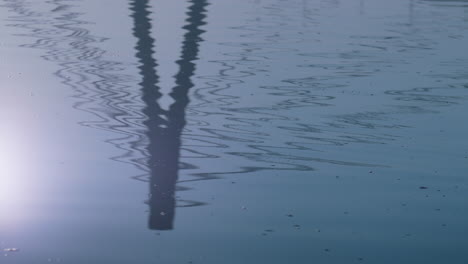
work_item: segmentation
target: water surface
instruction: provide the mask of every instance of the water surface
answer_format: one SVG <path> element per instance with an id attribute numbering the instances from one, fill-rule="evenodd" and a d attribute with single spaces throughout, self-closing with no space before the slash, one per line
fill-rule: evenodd
<path id="1" fill-rule="evenodd" d="M 467 197 L 468 181 L 468 116 L 468 1 L 431 0 L 354 0 L 220 1 L 202 0 L 180 1 L 158 0 L 3 0 L 0 5 L 0 127 L 0 233 L 1 263 L 228 263 L 468 263 L 468 224 Z"/>

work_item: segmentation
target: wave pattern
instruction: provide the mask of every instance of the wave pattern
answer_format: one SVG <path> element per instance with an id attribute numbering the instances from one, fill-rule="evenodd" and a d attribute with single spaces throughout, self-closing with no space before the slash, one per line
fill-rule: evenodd
<path id="1" fill-rule="evenodd" d="M 90 23 L 80 19 L 81 14 L 73 10 L 73 1 L 56 0 L 47 2 L 46 11 L 41 12 L 33 10 L 41 10 L 34 5 L 42 4 L 34 1 L 20 1 L 6 0 L 5 6 L 17 15 L 8 19 L 10 26 L 21 29 L 22 33 L 16 35 L 33 38 L 33 43 L 21 45 L 25 48 L 31 48 L 45 50 L 42 58 L 58 65 L 58 70 L 53 74 L 67 87 L 73 89 L 74 108 L 87 113 L 94 117 L 91 121 L 79 122 L 84 126 L 109 131 L 116 136 L 105 141 L 121 150 L 122 154 L 111 158 L 114 160 L 128 163 L 143 171 L 147 171 L 144 160 L 147 155 L 144 148 L 145 140 L 143 122 L 146 116 L 141 112 L 142 106 L 139 92 L 134 88 L 136 81 L 135 77 L 124 73 L 125 69 L 135 65 L 129 65 L 122 62 L 108 60 L 103 57 L 107 52 L 98 45 L 105 42 L 106 38 L 93 35 L 85 26 Z"/>
<path id="2" fill-rule="evenodd" d="M 153 48 L 157 40 L 150 37 L 149 1 L 130 2 L 129 10 L 133 19 L 138 63 L 131 64 L 103 59 L 106 50 L 97 47 L 107 39 L 92 34 L 70 5 L 75 1 L 49 1 L 50 10 L 46 12 L 34 11 L 34 1 L 5 0 L 6 6 L 18 15 L 10 18 L 11 25 L 37 41 L 23 46 L 45 50 L 43 58 L 61 66 L 55 74 L 66 86 L 74 90 L 75 108 L 93 114 L 96 119 L 83 125 L 108 131 L 117 136 L 107 140 L 123 152 L 113 160 L 130 163 L 145 172 L 134 179 L 150 182 L 156 178 L 153 167 L 167 162 L 154 144 L 163 138 L 163 127 L 172 129 L 172 145 L 167 148 L 173 154 L 171 188 L 161 192 L 150 188 L 155 196 L 172 196 L 176 183 L 215 179 L 222 176 L 263 171 L 308 173 L 326 166 L 388 167 L 393 164 L 371 162 L 366 155 L 348 155 L 357 146 L 379 146 L 395 143 L 403 130 L 411 126 L 402 116 L 437 113 L 466 100 L 468 59 L 458 53 L 447 52 L 448 47 L 460 47 L 467 42 L 458 33 L 466 28 L 463 18 L 450 16 L 445 10 L 462 6 L 464 1 L 408 1 L 408 12 L 380 17 L 366 16 L 362 0 L 358 14 L 349 17 L 337 15 L 345 9 L 342 2 L 333 0 L 313 1 L 256 1 L 239 4 L 249 10 L 233 24 L 213 25 L 205 21 L 208 3 L 204 1 L 190 1 L 181 57 L 177 63 L 181 70 L 175 77 L 178 82 L 171 95 L 175 102 L 173 112 L 161 110 L 154 102 L 160 97 Z M 222 28 L 223 34 L 231 36 L 230 41 L 211 41 L 208 36 L 200 37 L 204 31 L 216 30 L 217 26 Z M 346 25 L 346 18 L 358 22 L 349 24 L 377 26 L 334 30 L 341 25 Z M 124 74 L 127 67 L 139 68 L 141 77 Z M 429 22 L 435 17 L 446 22 L 439 24 Z M 202 41 L 210 50 L 206 53 L 200 45 Z M 163 228 L 172 228 L 168 222 Z M 141 90 L 133 89 L 139 85 Z"/>
<path id="3" fill-rule="evenodd" d="M 328 15 L 340 6 L 339 2 L 327 1 L 318 2 L 302 1 L 257 1 L 244 25 L 229 27 L 229 34 L 238 36 L 237 41 L 218 44 L 221 52 L 208 62 L 219 71 L 198 77 L 199 86 L 192 94 L 193 101 L 188 108 L 189 129 L 184 133 L 186 153 L 185 160 L 202 165 L 191 169 L 194 176 L 220 175 L 246 173 L 262 170 L 279 171 L 312 171 L 323 164 L 372 167 L 393 165 L 368 163 L 365 156 L 355 155 L 354 160 L 347 157 L 340 159 L 339 149 L 346 151 L 346 145 L 368 144 L 379 145 L 390 144 L 398 140 L 401 130 L 412 126 L 401 119 L 402 115 L 437 113 L 444 107 L 458 104 L 466 100 L 466 62 L 457 57 L 447 58 L 437 54 L 446 54 L 443 39 L 440 34 L 447 34 L 442 26 L 424 21 L 434 9 L 423 2 L 411 3 L 416 11 L 409 14 L 408 23 L 401 23 L 403 19 L 397 16 L 374 21 L 385 31 L 351 31 L 337 39 L 321 28 Z M 448 19 L 453 27 L 448 34 L 456 34 L 458 18 L 446 18 L 441 10 L 442 19 Z M 208 162 L 203 165 L 202 159 L 221 160 L 224 166 L 218 170 Z M 432 65 L 433 69 L 427 69 L 427 58 L 432 56 L 437 64 Z M 403 80 L 387 84 L 381 81 L 385 78 Z M 326 41 L 334 41 L 337 47 L 330 48 Z M 336 153 L 335 158 L 326 158 L 330 152 Z"/>

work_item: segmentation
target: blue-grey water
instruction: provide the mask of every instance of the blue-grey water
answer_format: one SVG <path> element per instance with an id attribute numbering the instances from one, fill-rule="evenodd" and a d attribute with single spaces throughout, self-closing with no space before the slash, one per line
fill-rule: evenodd
<path id="1" fill-rule="evenodd" d="M 73 264 L 133 263 L 274 264 L 327 264 L 362 263 L 385 264 L 467 264 L 468 256 L 468 1 L 464 0 L 177 0 L 0 0 L 0 264 L 68 263 Z"/>

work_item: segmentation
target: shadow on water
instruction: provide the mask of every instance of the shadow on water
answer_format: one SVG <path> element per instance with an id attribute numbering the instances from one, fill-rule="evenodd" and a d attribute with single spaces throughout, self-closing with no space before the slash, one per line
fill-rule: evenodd
<path id="1" fill-rule="evenodd" d="M 194 85 L 190 78 L 194 75 L 195 67 L 194 62 L 198 57 L 200 37 L 203 32 L 200 28 L 204 24 L 206 1 L 192 0 L 188 13 L 187 25 L 183 27 L 187 32 L 184 36 L 181 58 L 177 62 L 180 71 L 175 75 L 176 85 L 170 94 L 175 102 L 165 111 L 157 102 L 162 95 L 158 83 L 159 78 L 155 70 L 157 63 L 153 57 L 155 41 L 150 35 L 151 29 L 148 7 L 148 1 L 133 0 L 131 4 L 132 16 L 134 23 L 133 34 L 137 39 L 136 56 L 141 64 L 139 67 L 142 78 L 141 84 L 142 97 L 145 107 L 143 111 L 147 118 L 145 122 L 149 143 L 147 148 L 149 155 L 148 165 L 150 172 L 150 195 L 149 204 L 150 208 L 149 229 L 166 230 L 173 228 L 173 224 L 176 204 L 175 197 L 176 184 L 178 179 L 178 174 L 182 132 L 186 123 L 185 111 L 189 101 L 188 92 Z"/>

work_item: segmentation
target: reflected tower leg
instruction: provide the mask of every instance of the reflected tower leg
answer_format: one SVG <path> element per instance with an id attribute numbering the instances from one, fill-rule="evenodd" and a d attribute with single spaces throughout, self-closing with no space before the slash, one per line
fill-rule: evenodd
<path id="1" fill-rule="evenodd" d="M 153 57 L 155 40 L 150 36 L 151 28 L 148 7 L 148 0 L 133 0 L 131 3 L 132 15 L 134 23 L 133 34 L 137 38 L 136 55 L 140 63 L 139 69 L 142 76 L 141 88 L 143 101 L 145 105 L 143 112 L 147 117 L 145 124 L 147 128 L 147 135 L 149 142 L 147 149 L 149 155 L 148 166 L 150 173 L 150 197 L 149 201 L 150 213 L 148 227 L 154 230 L 168 230 L 173 229 L 176 203 L 175 196 L 176 183 L 178 178 L 178 171 L 181 142 L 181 134 L 186 123 L 185 116 L 185 111 L 189 102 L 188 91 L 194 86 L 191 79 L 195 71 L 195 66 L 194 62 L 197 58 L 199 50 L 199 44 L 202 40 L 200 36 L 204 31 L 199 28 L 206 23 L 203 23 L 207 4 L 207 0 L 192 0 L 187 15 L 187 24 L 183 27 L 186 31 L 183 41 L 181 58 L 177 61 L 180 70 L 175 76 L 176 84 L 170 95 L 175 100 L 167 111 L 163 110 L 156 101 L 162 96 L 158 84 L 159 78 L 155 70 L 157 65 L 156 61 Z"/>

